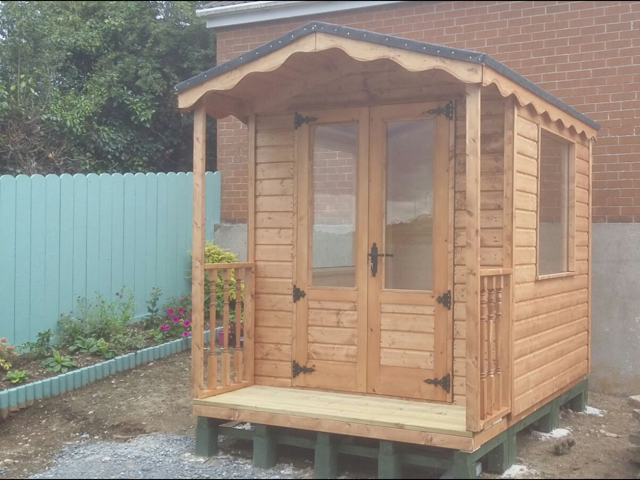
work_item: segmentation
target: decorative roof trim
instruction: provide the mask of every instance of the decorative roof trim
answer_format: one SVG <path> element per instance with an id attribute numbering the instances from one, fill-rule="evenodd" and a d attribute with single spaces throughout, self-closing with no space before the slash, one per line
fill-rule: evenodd
<path id="1" fill-rule="evenodd" d="M 522 106 L 533 103 L 539 104 L 541 100 L 554 107 L 550 109 L 540 105 L 534 105 L 538 113 L 553 111 L 557 119 L 564 112 L 596 131 L 600 129 L 600 125 L 564 102 L 486 54 L 427 43 L 321 22 L 311 22 L 285 35 L 219 66 L 215 67 L 177 85 L 176 89 L 179 93 L 183 93 L 215 78 L 291 45 L 302 38 L 315 33 L 322 34 L 379 45 L 429 56 L 458 61 L 488 67 L 481 80 L 485 86 L 494 83 L 500 90 L 503 96 L 515 94 Z M 402 65 L 401 55 L 397 55 L 393 60 Z M 309 46 L 304 51 L 316 51 L 315 45 Z M 574 126 L 577 131 L 585 131 L 585 129 Z"/>

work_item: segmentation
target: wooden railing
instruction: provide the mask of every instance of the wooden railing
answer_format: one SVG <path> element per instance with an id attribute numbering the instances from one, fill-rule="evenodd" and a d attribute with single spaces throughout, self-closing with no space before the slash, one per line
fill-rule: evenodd
<path id="1" fill-rule="evenodd" d="M 202 392 L 201 399 L 242 388 L 253 383 L 254 363 L 254 265 L 250 263 L 236 263 L 234 264 L 205 264 L 205 270 L 209 288 L 209 314 L 211 338 L 208 357 L 202 361 L 207 363 L 201 373 L 206 375 L 206 380 L 202 378 L 202 384 L 207 386 Z M 222 293 L 222 313 L 218 311 L 217 293 Z M 218 330 L 220 326 L 222 333 L 222 343 L 218 341 L 219 337 Z"/>
<path id="2" fill-rule="evenodd" d="M 481 270 L 480 301 L 480 413 L 481 424 L 483 428 L 492 424 L 509 414 L 511 406 L 510 375 L 510 341 L 511 337 L 510 302 L 511 272 L 505 269 Z"/>

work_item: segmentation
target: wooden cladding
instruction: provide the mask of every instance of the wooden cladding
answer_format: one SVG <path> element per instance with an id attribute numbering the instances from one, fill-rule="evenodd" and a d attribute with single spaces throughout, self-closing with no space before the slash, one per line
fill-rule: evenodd
<path id="1" fill-rule="evenodd" d="M 482 425 L 485 426 L 502 418 L 510 412 L 510 379 L 508 367 L 510 363 L 509 345 L 511 336 L 509 313 L 510 297 L 510 275 L 483 272 L 480 284 L 480 360 L 480 409 Z"/>
<path id="2" fill-rule="evenodd" d="M 211 343 L 207 360 L 203 357 L 197 360 L 206 364 L 206 382 L 201 379 L 206 388 L 198 398 L 204 398 L 227 392 L 253 383 L 253 369 L 245 367 L 253 365 L 254 337 L 254 289 L 253 282 L 254 268 L 251 263 L 237 264 L 205 264 L 209 289 L 209 295 Z M 222 292 L 222 314 L 218 310 L 218 294 Z"/>

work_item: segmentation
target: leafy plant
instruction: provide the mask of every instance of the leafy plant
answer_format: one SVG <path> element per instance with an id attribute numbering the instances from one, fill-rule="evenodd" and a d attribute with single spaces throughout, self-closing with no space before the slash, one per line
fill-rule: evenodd
<path id="1" fill-rule="evenodd" d="M 44 368 L 53 373 L 66 373 L 70 370 L 77 368 L 78 366 L 77 364 L 71 357 L 62 355 L 59 351 L 54 349 L 53 352 L 53 356 L 44 360 L 41 365 Z"/>
<path id="2" fill-rule="evenodd" d="M 222 263 L 227 264 L 238 263 L 237 255 L 230 251 L 208 242 L 205 248 L 205 263 Z M 218 274 L 218 279 L 216 283 L 216 311 L 221 316 L 224 308 L 224 285 L 223 276 L 224 274 L 221 270 Z M 236 282 L 233 270 L 231 274 L 231 279 L 229 283 L 229 300 L 232 305 L 236 303 Z M 210 281 L 205 277 L 205 313 L 209 316 L 210 302 Z M 235 309 L 231 309 L 230 313 L 232 317 L 235 315 Z M 241 292 L 244 296 L 244 285 Z"/>
<path id="3" fill-rule="evenodd" d="M 89 304 L 83 299 L 79 298 L 79 314 L 74 313 L 63 315 L 58 323 L 59 331 L 59 337 L 63 345 L 72 346 L 87 338 L 102 338 L 108 342 L 113 342 L 115 338 L 126 334 L 128 324 L 133 320 L 135 313 L 135 303 L 133 294 L 123 288 L 121 292 L 116 292 L 116 299 L 112 301 L 106 300 L 99 294 L 95 303 Z"/>
<path id="4" fill-rule="evenodd" d="M 82 339 L 77 341 L 73 346 L 69 347 L 69 351 L 73 353 L 78 352 L 86 354 L 97 354 L 99 350 L 97 343 L 98 341 L 92 337 L 88 339 Z"/>
<path id="5" fill-rule="evenodd" d="M 12 367 L 12 364 L 6 360 L 0 359 L 0 370 L 3 370 L 8 372 Z"/>
<path id="6" fill-rule="evenodd" d="M 58 337 L 62 345 L 69 347 L 75 344 L 88 336 L 88 327 L 85 319 L 76 317 L 74 312 L 67 314 L 62 314 L 58 322 Z"/>
<path id="7" fill-rule="evenodd" d="M 148 315 L 149 319 L 156 319 L 161 316 L 160 303 L 162 296 L 162 289 L 156 286 L 152 289 L 149 300 L 146 302 Z"/>
<path id="8" fill-rule="evenodd" d="M 104 339 L 99 339 L 96 343 L 97 350 L 97 354 L 107 359 L 111 359 L 115 357 L 117 353 L 111 347 Z"/>
<path id="9" fill-rule="evenodd" d="M 27 351 L 29 356 L 35 359 L 45 358 L 51 354 L 53 348 L 51 344 L 54 336 L 53 332 L 50 329 L 43 332 L 37 333 L 37 339 L 35 342 L 31 342 L 25 343 L 22 347 L 22 349 Z"/>
<path id="10" fill-rule="evenodd" d="M 161 321 L 163 314 L 160 303 L 163 293 L 161 288 L 156 286 L 152 289 L 149 300 L 148 299 L 146 303 L 147 307 L 147 315 L 143 322 L 145 327 L 150 330 L 155 330 L 157 326 L 159 321 Z"/>
<path id="11" fill-rule="evenodd" d="M 127 330 L 113 337 L 110 344 L 115 350 L 122 352 L 126 352 L 138 350 L 145 348 L 147 345 L 147 337 L 144 333 Z"/>
<path id="12" fill-rule="evenodd" d="M 0 338 L 0 369 L 7 371 L 11 370 L 12 364 L 12 360 L 17 357 L 16 350 L 14 346 L 9 345 L 7 338 Z"/>
<path id="13" fill-rule="evenodd" d="M 5 379 L 13 384 L 19 385 L 25 382 L 29 379 L 30 375 L 29 371 L 14 370 L 16 371 L 9 371 L 6 376 Z"/>

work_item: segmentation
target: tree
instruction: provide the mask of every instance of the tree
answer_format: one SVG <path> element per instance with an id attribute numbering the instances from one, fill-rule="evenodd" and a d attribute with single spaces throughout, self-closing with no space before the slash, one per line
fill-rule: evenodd
<path id="1" fill-rule="evenodd" d="M 190 162 L 192 143 L 192 119 L 177 110 L 175 84 L 215 65 L 215 37 L 194 14 L 203 2 L 189 1 L 74 1 L 68 2 L 19 1 L 0 3 L 0 174 L 154 171 L 187 170 Z"/>

